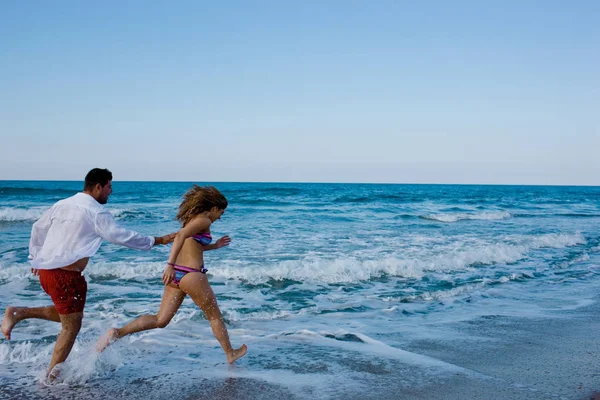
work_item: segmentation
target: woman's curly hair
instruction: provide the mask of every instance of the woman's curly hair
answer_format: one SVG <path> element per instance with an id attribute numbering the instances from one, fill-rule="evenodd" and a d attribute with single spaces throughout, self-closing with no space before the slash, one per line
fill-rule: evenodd
<path id="1" fill-rule="evenodd" d="M 197 215 L 205 211 L 210 211 L 213 207 L 217 207 L 220 210 L 225 210 L 228 204 L 227 200 L 223 194 L 213 186 L 202 186 L 194 185 L 184 194 L 182 203 L 180 204 L 178 213 L 176 217 L 182 224 L 184 226 Z"/>

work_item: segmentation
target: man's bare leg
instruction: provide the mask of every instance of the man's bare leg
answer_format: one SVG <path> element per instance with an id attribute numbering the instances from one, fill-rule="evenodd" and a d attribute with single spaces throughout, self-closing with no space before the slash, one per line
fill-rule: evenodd
<path id="1" fill-rule="evenodd" d="M 64 315 L 59 315 L 62 326 L 61 332 L 59 334 L 54 349 L 51 361 L 47 373 L 50 375 L 54 367 L 58 364 L 64 362 L 67 358 L 73 346 L 80 329 L 83 317 L 83 312 L 78 312 Z M 52 380 L 57 376 L 53 375 L 48 378 Z"/>
<path id="2" fill-rule="evenodd" d="M 10 339 L 12 330 L 17 323 L 22 320 L 31 318 L 35 318 L 47 320 L 55 322 L 60 322 L 59 315 L 54 305 L 50 306 L 33 308 L 8 306 L 5 311 L 4 317 L 2 321 L 1 328 L 2 333 L 8 341 Z"/>

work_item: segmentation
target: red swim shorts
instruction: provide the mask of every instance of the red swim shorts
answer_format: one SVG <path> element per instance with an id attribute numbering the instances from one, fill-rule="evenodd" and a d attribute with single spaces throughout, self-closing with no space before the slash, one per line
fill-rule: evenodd
<path id="1" fill-rule="evenodd" d="M 79 312 L 83 312 L 86 300 L 87 286 L 87 282 L 80 272 L 70 271 L 59 269 L 54 269 L 50 270 L 39 270 L 39 276 L 41 285 L 43 289 L 51 298 L 59 314 L 69 314 Z"/>

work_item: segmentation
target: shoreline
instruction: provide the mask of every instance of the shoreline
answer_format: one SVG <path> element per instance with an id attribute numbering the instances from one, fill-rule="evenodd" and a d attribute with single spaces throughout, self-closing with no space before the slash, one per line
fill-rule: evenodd
<path id="1" fill-rule="evenodd" d="M 457 333 L 452 339 L 410 338 L 397 355 L 383 354 L 381 358 L 375 352 L 359 353 L 355 351 L 362 343 L 345 343 L 331 351 L 316 343 L 307 348 L 316 364 L 302 366 L 297 376 L 292 375 L 298 382 L 291 382 L 285 368 L 279 371 L 275 365 L 270 371 L 253 372 L 252 363 L 260 363 L 261 355 L 249 353 L 250 362 L 229 368 L 216 366 L 217 373 L 212 376 L 202 376 L 202 372 L 191 369 L 183 377 L 181 373 L 167 373 L 130 380 L 113 380 L 110 374 L 105 378 L 95 379 L 83 385 L 43 387 L 38 383 L 28 384 L 22 380 L 12 385 L 6 374 L 0 375 L 0 399 L 35 398 L 53 399 L 64 398 L 87 398 L 160 399 L 177 387 L 177 398 L 193 399 L 210 398 L 221 400 L 243 398 L 252 400 L 299 399 L 309 395 L 318 399 L 465 399 L 592 399 L 596 391 L 600 390 L 600 370 L 596 366 L 600 358 L 600 338 L 593 334 L 600 329 L 600 298 L 596 297 L 594 303 L 575 309 L 554 312 L 551 318 L 484 316 L 472 320 L 438 324 L 440 329 Z M 336 364 L 357 372 L 355 383 L 343 387 L 312 386 L 307 381 L 312 377 L 317 381 L 326 381 L 328 368 L 332 369 Z"/>

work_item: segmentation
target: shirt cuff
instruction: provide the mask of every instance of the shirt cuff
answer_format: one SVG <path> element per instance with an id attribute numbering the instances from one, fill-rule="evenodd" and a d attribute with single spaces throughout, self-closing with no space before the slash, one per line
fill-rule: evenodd
<path id="1" fill-rule="evenodd" d="M 151 242 L 150 247 L 153 247 L 155 243 L 155 238 L 154 236 L 150 236 L 150 240 Z"/>

